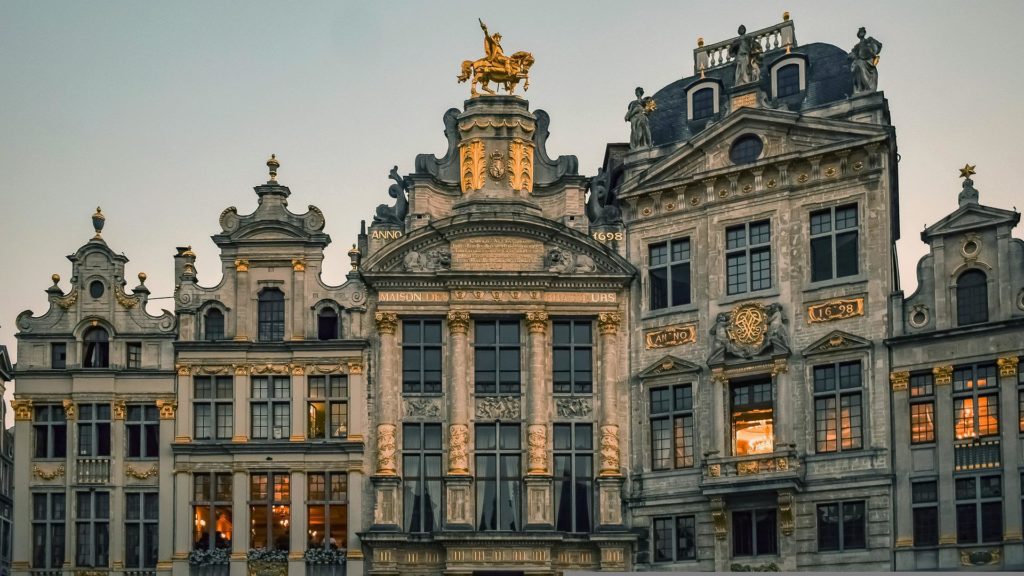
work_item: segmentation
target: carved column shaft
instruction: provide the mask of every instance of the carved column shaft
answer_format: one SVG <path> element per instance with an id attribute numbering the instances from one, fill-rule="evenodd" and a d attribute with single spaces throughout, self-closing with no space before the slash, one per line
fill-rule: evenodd
<path id="1" fill-rule="evenodd" d="M 376 474 L 384 476 L 397 476 L 397 456 L 396 423 L 398 419 L 398 402 L 400 396 L 398 366 L 398 349 L 396 332 L 398 323 L 397 315 L 389 312 L 377 312 L 375 318 L 380 338 L 380 389 L 377 434 L 377 461 Z"/>
<path id="2" fill-rule="evenodd" d="M 235 335 L 234 340 L 244 341 L 250 339 L 249 328 L 249 319 L 250 315 L 249 306 L 250 302 L 248 264 L 248 260 L 236 260 L 235 266 L 236 284 L 236 294 L 235 299 L 237 310 L 234 315 L 235 321 Z"/>
<path id="3" fill-rule="evenodd" d="M 305 306 L 305 264 L 304 260 L 298 259 L 293 259 L 292 264 L 293 272 L 292 293 L 291 297 L 293 309 L 291 321 L 292 325 L 292 331 L 291 340 L 301 340 L 305 339 L 305 320 L 309 310 Z"/>
<path id="4" fill-rule="evenodd" d="M 618 476 L 620 471 L 619 429 L 616 420 L 616 381 L 618 372 L 617 363 L 617 334 L 621 318 L 621 313 L 600 313 L 598 321 L 601 340 L 601 410 L 600 427 L 601 431 L 600 450 L 601 458 L 600 476 Z"/>
<path id="5" fill-rule="evenodd" d="M 470 475 L 470 470 L 468 454 L 469 418 L 469 384 L 467 375 L 468 363 L 468 340 L 469 312 L 454 310 L 449 312 L 447 318 L 451 339 L 452 376 L 449 392 L 449 460 L 448 473 L 452 475 Z"/>
<path id="6" fill-rule="evenodd" d="M 550 396 L 545 389 L 546 375 L 545 371 L 546 337 L 549 316 L 545 311 L 527 312 L 527 321 L 529 329 L 529 362 L 530 370 L 527 394 L 529 411 L 528 416 L 528 475 L 543 475 L 548 473 L 546 406 L 546 401 Z"/>

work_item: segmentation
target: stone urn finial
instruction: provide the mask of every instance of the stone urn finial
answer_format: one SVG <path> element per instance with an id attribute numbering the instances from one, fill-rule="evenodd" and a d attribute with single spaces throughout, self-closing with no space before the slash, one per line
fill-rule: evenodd
<path id="1" fill-rule="evenodd" d="M 266 164 L 269 170 L 270 182 L 277 182 L 277 169 L 279 168 L 280 164 L 276 158 L 276 154 L 272 154 L 269 160 L 267 160 Z"/>
<path id="2" fill-rule="evenodd" d="M 96 212 L 92 216 L 92 223 L 94 227 L 95 231 L 94 239 L 101 239 L 101 233 L 103 229 L 105 222 L 105 216 L 103 215 L 99 206 L 97 206 Z"/>

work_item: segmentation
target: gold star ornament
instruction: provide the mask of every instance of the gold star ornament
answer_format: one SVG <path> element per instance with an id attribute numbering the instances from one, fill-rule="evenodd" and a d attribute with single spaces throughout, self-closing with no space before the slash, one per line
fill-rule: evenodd
<path id="1" fill-rule="evenodd" d="M 976 174 L 975 169 L 975 165 L 966 164 L 963 168 L 959 169 L 961 178 L 970 178 L 970 176 Z"/>

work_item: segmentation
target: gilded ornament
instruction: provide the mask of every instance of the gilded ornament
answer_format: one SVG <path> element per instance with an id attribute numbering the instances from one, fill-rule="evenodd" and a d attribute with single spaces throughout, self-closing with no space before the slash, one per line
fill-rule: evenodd
<path id="1" fill-rule="evenodd" d="M 12 408 L 14 411 L 14 415 L 15 421 L 31 421 L 33 418 L 33 401 L 30 399 L 15 399 L 11 401 Z"/>
<path id="2" fill-rule="evenodd" d="M 670 202 L 666 204 L 665 204 L 664 208 L 666 212 L 670 212 L 675 210 L 676 209 L 676 205 L 674 203 Z"/>
<path id="3" fill-rule="evenodd" d="M 721 464 L 710 464 L 708 467 L 708 475 L 711 477 L 716 478 L 721 476 Z"/>
<path id="4" fill-rule="evenodd" d="M 377 312 L 375 315 L 375 320 L 378 331 L 382 334 L 394 334 L 397 328 L 398 320 L 397 314 L 390 312 Z"/>
<path id="5" fill-rule="evenodd" d="M 461 189 L 463 193 L 483 188 L 486 161 L 485 154 L 485 143 L 480 140 L 471 140 L 459 143 L 460 159 Z"/>
<path id="6" fill-rule="evenodd" d="M 809 306 L 807 309 L 808 321 L 809 324 L 846 319 L 864 315 L 864 307 L 865 299 L 861 297 L 846 299 L 837 299 Z"/>
<path id="7" fill-rule="evenodd" d="M 599 476 L 605 477 L 612 476 L 620 476 L 619 430 L 617 425 L 605 425 L 600 427 L 601 431 L 600 449 L 601 465 Z"/>
<path id="8" fill-rule="evenodd" d="M 65 413 L 67 420 L 75 420 L 77 415 L 77 409 L 76 405 L 73 400 L 65 399 L 62 403 Z"/>
<path id="9" fill-rule="evenodd" d="M 467 445 L 469 433 L 468 426 L 464 424 L 451 424 L 449 427 L 449 436 L 450 440 L 449 451 L 449 474 L 458 475 L 469 475 L 469 462 Z"/>
<path id="10" fill-rule="evenodd" d="M 724 500 L 722 496 L 714 496 L 710 498 L 711 512 L 713 522 L 715 537 L 718 540 L 725 540 L 727 533 L 727 525 Z"/>
<path id="11" fill-rule="evenodd" d="M 358 362 L 349 362 L 347 366 L 350 374 L 355 375 L 359 375 L 363 373 L 363 365 Z"/>
<path id="12" fill-rule="evenodd" d="M 499 87 L 503 87 L 508 94 L 512 94 L 520 81 L 525 81 L 523 86 L 524 92 L 529 88 L 529 70 L 535 60 L 530 52 L 518 51 L 509 56 L 505 56 L 501 43 L 502 36 L 498 33 L 490 34 L 485 24 L 480 20 L 480 26 L 484 33 L 484 43 L 485 57 L 474 61 L 467 60 L 462 63 L 461 72 L 457 78 L 459 83 L 471 81 L 471 97 L 478 97 L 477 85 L 488 94 L 496 94 L 490 87 L 490 82 L 495 82 Z"/>
<path id="13" fill-rule="evenodd" d="M 832 177 L 836 176 L 838 172 L 836 168 L 834 167 L 828 167 L 825 172 L 826 177 Z"/>
<path id="14" fill-rule="evenodd" d="M 779 519 L 782 533 L 786 535 L 793 535 L 795 527 L 793 505 L 793 497 L 791 493 L 787 492 L 778 493 L 778 499 Z"/>
<path id="15" fill-rule="evenodd" d="M 501 180 L 504 176 L 506 172 L 506 161 L 503 154 L 499 151 L 495 151 L 490 154 L 490 158 L 488 172 L 492 179 L 497 180 Z"/>
<path id="16" fill-rule="evenodd" d="M 128 296 L 120 285 L 115 284 L 113 291 L 117 302 L 126 309 L 131 309 L 135 307 L 140 303 L 141 299 L 139 296 Z"/>
<path id="17" fill-rule="evenodd" d="M 697 196 L 692 196 L 694 197 L 691 197 L 689 203 L 693 206 L 697 206 L 700 202 L 700 198 Z"/>
<path id="18" fill-rule="evenodd" d="M 890 373 L 890 383 L 893 391 L 903 391 L 908 389 L 910 375 L 909 371 L 897 371 Z"/>
<path id="19" fill-rule="evenodd" d="M 304 366 L 296 364 L 292 364 L 290 368 L 291 374 L 293 376 L 302 376 L 305 374 L 305 370 Z"/>
<path id="20" fill-rule="evenodd" d="M 112 404 L 112 411 L 114 420 L 125 420 L 127 412 L 126 402 L 123 400 L 114 400 Z"/>
<path id="21" fill-rule="evenodd" d="M 743 186 L 742 191 L 744 193 L 749 193 L 753 190 L 753 186 L 751 184 L 747 184 Z"/>
<path id="22" fill-rule="evenodd" d="M 975 167 L 976 169 L 976 165 L 965 164 L 964 168 L 959 169 L 961 178 L 970 178 L 971 176 L 976 174 Z"/>
<path id="23" fill-rule="evenodd" d="M 853 169 L 856 171 L 861 171 L 864 167 L 864 163 L 861 161 L 855 161 L 853 165 Z"/>
<path id="24" fill-rule="evenodd" d="M 48 471 L 41 468 L 37 465 L 33 465 L 32 470 L 33 476 L 41 479 L 47 481 L 53 480 L 59 477 L 63 477 L 65 474 L 65 468 L 64 464 L 60 464 L 55 468 Z"/>
<path id="25" fill-rule="evenodd" d="M 646 207 L 642 209 L 641 214 L 644 216 L 649 216 L 654 213 L 653 212 L 653 211 L 650 207 Z"/>
<path id="26" fill-rule="evenodd" d="M 77 287 L 73 287 L 69 293 L 61 297 L 57 297 L 54 302 L 60 307 L 65 310 L 69 309 L 77 301 L 78 295 L 78 291 Z"/>
<path id="27" fill-rule="evenodd" d="M 509 142 L 508 159 L 508 171 L 509 183 L 512 189 L 517 191 L 532 192 L 533 182 L 533 159 L 534 151 L 533 144 L 524 140 L 516 138 Z"/>
<path id="28" fill-rule="evenodd" d="M 377 467 L 376 474 L 383 476 L 397 476 L 396 455 L 396 426 L 392 424 L 379 424 L 377 427 Z"/>
<path id="29" fill-rule="evenodd" d="M 802 173 L 797 177 L 797 181 L 802 184 L 802 183 L 806 183 L 809 179 L 809 175 L 806 173 Z"/>
<path id="30" fill-rule="evenodd" d="M 735 307 L 732 311 L 729 323 L 726 329 L 726 333 L 729 339 L 735 343 L 758 348 L 764 343 L 768 328 L 768 314 L 764 305 L 757 303 L 744 303 Z"/>
<path id="31" fill-rule="evenodd" d="M 470 316 L 469 312 L 460 310 L 450 310 L 447 315 L 447 321 L 449 329 L 452 334 L 467 334 L 470 320 Z"/>
<path id="32" fill-rule="evenodd" d="M 766 184 L 766 188 L 772 189 L 776 187 L 777 183 L 775 179 L 769 179 Z"/>
<path id="33" fill-rule="evenodd" d="M 246 259 L 235 259 L 235 266 L 236 272 L 248 272 L 249 268 L 249 261 Z"/>
<path id="34" fill-rule="evenodd" d="M 544 311 L 527 311 L 526 316 L 529 333 L 546 333 L 549 319 L 549 314 Z"/>
<path id="35" fill-rule="evenodd" d="M 305 271 L 306 267 L 305 261 L 302 259 L 292 259 L 291 263 L 293 271 L 298 272 Z"/>
<path id="36" fill-rule="evenodd" d="M 1017 375 L 1018 366 L 1019 362 L 1019 358 L 1015 356 L 1011 356 L 1009 357 L 1002 357 L 997 359 L 997 363 L 999 370 L 999 375 L 1003 377 L 1012 377 Z"/>
<path id="37" fill-rule="evenodd" d="M 948 385 L 952 383 L 952 379 L 953 365 L 942 365 L 933 367 L 934 385 Z"/>
<path id="38" fill-rule="evenodd" d="M 158 465 L 153 465 L 147 469 L 143 470 L 136 469 L 130 464 L 128 464 L 125 469 L 125 476 L 139 480 L 145 480 L 158 475 L 159 471 Z"/>
<path id="39" fill-rule="evenodd" d="M 239 364 L 232 365 L 234 372 L 235 376 L 244 376 L 249 375 L 250 371 L 249 365 Z"/>
<path id="40" fill-rule="evenodd" d="M 189 376 L 192 372 L 192 366 L 185 364 L 179 364 L 176 366 L 177 376 Z"/>
<path id="41" fill-rule="evenodd" d="M 158 399 L 155 403 L 159 410 L 159 416 L 161 420 L 174 420 L 177 406 L 177 401 L 174 399 Z"/>
<path id="42" fill-rule="evenodd" d="M 728 197 L 729 193 L 727 189 L 724 188 L 719 190 L 718 194 L 720 198 L 724 198 Z"/>
<path id="43" fill-rule="evenodd" d="M 611 335 L 616 333 L 622 320 L 622 315 L 618 312 L 606 312 L 602 313 L 599 313 L 598 318 L 599 332 L 604 335 Z"/>
<path id="44" fill-rule="evenodd" d="M 696 323 L 691 323 L 682 325 L 670 326 L 656 330 L 648 331 L 644 333 L 645 348 L 649 350 L 678 346 L 690 343 L 696 342 Z"/>
<path id="45" fill-rule="evenodd" d="M 506 119 L 474 119 L 467 122 L 459 124 L 458 128 L 462 132 L 467 132 L 476 127 L 483 128 L 491 128 L 498 129 L 505 128 L 520 129 L 525 132 L 530 133 L 536 129 L 535 125 L 526 121 Z"/>
<path id="46" fill-rule="evenodd" d="M 528 426 L 528 474 L 546 474 L 548 471 L 546 448 L 547 443 L 546 438 L 547 427 L 543 424 L 536 424 Z"/>

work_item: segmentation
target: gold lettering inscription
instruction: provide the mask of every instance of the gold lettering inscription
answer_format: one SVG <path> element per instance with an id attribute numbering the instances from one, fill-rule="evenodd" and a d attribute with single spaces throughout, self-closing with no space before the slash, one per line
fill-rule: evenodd
<path id="1" fill-rule="evenodd" d="M 448 302 L 450 295 L 446 292 L 381 292 L 379 295 L 379 302 Z"/>
<path id="2" fill-rule="evenodd" d="M 455 239 L 451 244 L 452 270 L 491 271 L 516 271 L 539 270 L 543 269 L 544 247 L 541 242 L 524 238 L 495 236 L 491 237 L 476 237 Z"/>
<path id="3" fill-rule="evenodd" d="M 617 299 L 615 292 L 600 293 L 578 292 L 549 292 L 544 295 L 545 302 L 554 303 L 577 303 L 581 304 L 600 303 L 615 303 Z"/>
<path id="4" fill-rule="evenodd" d="M 731 101 L 731 106 L 733 110 L 736 110 L 743 107 L 755 107 L 757 103 L 756 93 L 750 93 L 734 97 Z"/>
<path id="5" fill-rule="evenodd" d="M 694 342 L 696 341 L 696 324 L 686 324 L 684 325 L 670 326 L 662 329 L 645 332 L 644 336 L 646 349 L 652 349 L 672 347 Z"/>
<path id="6" fill-rule="evenodd" d="M 621 241 L 625 238 L 623 232 L 592 232 L 592 237 L 596 240 L 603 242 L 614 241 Z"/>
<path id="7" fill-rule="evenodd" d="M 864 297 L 849 299 L 839 299 L 809 306 L 807 310 L 808 318 L 808 323 L 817 323 L 845 319 L 864 315 Z"/>
<path id="8" fill-rule="evenodd" d="M 394 240 L 402 237 L 403 232 L 399 230 L 372 230 L 371 233 L 371 239 Z"/>

